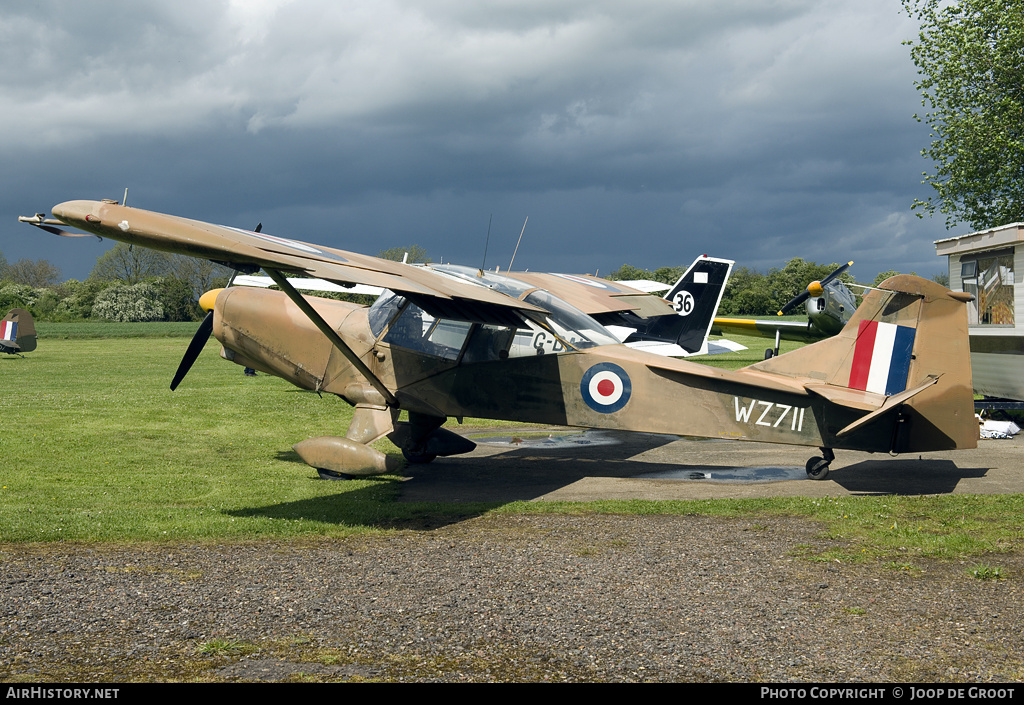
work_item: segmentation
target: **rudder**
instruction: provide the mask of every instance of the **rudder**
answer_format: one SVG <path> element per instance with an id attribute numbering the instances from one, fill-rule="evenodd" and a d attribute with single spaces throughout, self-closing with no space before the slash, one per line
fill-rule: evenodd
<path id="1" fill-rule="evenodd" d="M 13 341 L 16 345 L 19 352 L 30 352 L 36 349 L 37 337 L 33 319 L 30 313 L 24 309 L 16 308 L 10 310 L 0 324 L 0 339 Z"/>
<path id="2" fill-rule="evenodd" d="M 702 255 L 694 261 L 665 297 L 672 305 L 683 322 L 676 338 L 676 343 L 686 351 L 692 353 L 700 351 L 706 340 L 721 301 L 734 261 L 715 258 Z"/>
<path id="3" fill-rule="evenodd" d="M 978 432 L 974 414 L 966 303 L 970 296 L 912 275 L 900 275 L 889 279 L 870 292 L 849 322 L 838 335 L 747 368 L 749 372 L 765 372 L 802 380 L 807 390 L 841 406 L 868 412 L 860 420 L 838 431 L 838 437 L 869 429 L 870 423 L 889 418 L 888 426 L 880 422 L 878 428 L 893 427 L 892 452 L 905 452 L 976 447 Z"/>

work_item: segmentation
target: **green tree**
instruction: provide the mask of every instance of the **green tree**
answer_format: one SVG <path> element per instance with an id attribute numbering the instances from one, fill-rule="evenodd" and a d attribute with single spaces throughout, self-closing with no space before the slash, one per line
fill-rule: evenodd
<path id="1" fill-rule="evenodd" d="M 117 283 L 103 290 L 96 298 L 91 314 L 92 318 L 121 322 L 140 322 L 164 320 L 164 309 L 160 300 L 160 291 L 153 283 L 141 282 L 131 285 Z"/>
<path id="2" fill-rule="evenodd" d="M 605 278 L 612 281 L 646 280 L 659 282 L 667 284 L 674 284 L 683 273 L 685 269 L 681 267 L 663 267 L 653 271 L 641 269 L 628 264 L 624 264 L 619 268 L 611 273 Z"/>
<path id="3" fill-rule="evenodd" d="M 90 275 L 90 279 L 98 279 L 108 281 L 120 281 L 130 285 L 138 283 L 147 278 L 163 276 L 169 272 L 170 266 L 168 254 L 145 247 L 134 247 L 126 243 L 119 242 L 111 250 L 99 257 Z"/>
<path id="4" fill-rule="evenodd" d="M 414 244 L 407 247 L 395 247 L 380 251 L 377 257 L 384 259 L 401 262 L 404 261 L 410 264 L 426 264 L 432 262 L 425 249 Z"/>
<path id="5" fill-rule="evenodd" d="M 728 282 L 719 307 L 719 315 L 765 315 L 769 313 L 775 313 L 778 309 L 773 310 L 773 298 L 769 287 L 768 276 L 748 267 L 735 267 Z"/>
<path id="6" fill-rule="evenodd" d="M 880 272 L 875 278 L 872 285 L 876 287 L 887 279 L 891 277 L 896 276 L 900 274 L 900 272 L 896 270 L 885 270 L 887 271 Z"/>
<path id="7" fill-rule="evenodd" d="M 172 277 L 187 283 L 192 293 L 193 298 L 197 301 L 202 294 L 214 288 L 225 286 L 231 274 L 231 269 L 205 259 L 176 254 L 167 255 L 168 270 Z"/>
<path id="8" fill-rule="evenodd" d="M 22 259 L 12 264 L 4 266 L 4 278 L 14 283 L 36 288 L 55 286 L 60 280 L 61 274 L 60 269 L 48 261 L 43 259 L 37 260 Z"/>
<path id="9" fill-rule="evenodd" d="M 921 154 L 935 163 L 934 171 L 924 173 L 925 181 L 935 189 L 935 195 L 913 205 L 932 216 L 937 210 L 945 215 L 947 229 L 963 221 L 978 230 L 1024 220 L 1024 3 L 1018 0 L 901 0 L 907 13 L 921 22 L 918 41 L 907 41 L 921 78 L 914 83 L 922 95 L 922 105 L 929 109 L 923 118 L 931 128 L 933 141 Z"/>
<path id="10" fill-rule="evenodd" d="M 49 314 L 53 320 L 78 320 L 90 318 L 96 299 L 103 290 L 109 286 L 109 282 L 96 279 L 91 279 L 81 283 L 74 279 L 63 282 L 58 288 L 62 293 L 61 299 Z"/>

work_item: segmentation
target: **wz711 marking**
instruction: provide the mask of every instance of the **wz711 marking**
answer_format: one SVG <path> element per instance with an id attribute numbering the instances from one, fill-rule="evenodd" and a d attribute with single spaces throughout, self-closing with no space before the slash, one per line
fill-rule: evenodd
<path id="1" fill-rule="evenodd" d="M 738 422 L 773 428 L 783 427 L 796 432 L 801 432 L 803 426 L 805 409 L 782 404 L 753 399 L 747 404 L 741 405 L 740 397 L 734 397 L 736 420 Z"/>

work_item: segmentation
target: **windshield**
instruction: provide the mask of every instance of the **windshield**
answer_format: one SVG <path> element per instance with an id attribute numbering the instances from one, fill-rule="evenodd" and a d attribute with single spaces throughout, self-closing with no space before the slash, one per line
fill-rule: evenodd
<path id="1" fill-rule="evenodd" d="M 619 342 L 612 333 L 590 316 L 546 291 L 538 289 L 528 294 L 523 300 L 551 312 L 541 318 L 558 337 L 576 349 L 584 349 L 601 345 L 615 344 Z"/>
<path id="2" fill-rule="evenodd" d="M 370 308 L 369 323 L 374 336 L 403 347 L 450 359 L 456 358 L 471 329 L 475 330 L 463 359 L 467 363 L 489 359 L 549 354 L 619 343 L 618 339 L 595 319 L 548 292 L 498 274 L 454 265 L 430 265 L 431 269 L 499 292 L 534 305 L 544 311 L 521 312 L 525 319 L 518 330 L 496 325 L 475 324 L 449 319 L 436 319 L 393 292 L 384 292 Z"/>

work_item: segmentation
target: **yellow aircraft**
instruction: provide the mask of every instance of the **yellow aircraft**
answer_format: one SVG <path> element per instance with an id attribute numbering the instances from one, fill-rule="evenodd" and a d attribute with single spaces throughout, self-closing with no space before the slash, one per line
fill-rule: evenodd
<path id="1" fill-rule="evenodd" d="M 973 448 L 977 444 L 967 332 L 966 295 L 910 275 L 895 276 L 867 295 L 848 325 L 838 335 L 733 372 L 629 348 L 592 317 L 535 282 L 454 265 L 413 266 L 294 240 L 122 206 L 114 201 L 79 201 L 56 204 L 52 220 L 25 218 L 38 226 L 70 226 L 99 236 L 224 263 L 247 275 L 263 269 L 283 291 L 236 287 L 206 292 L 200 303 L 208 313 L 176 372 L 171 388 L 179 384 L 212 333 L 222 345 L 222 358 L 280 377 L 304 389 L 337 395 L 356 408 L 346 435 L 303 440 L 294 447 L 307 464 L 336 476 L 364 475 L 397 470 L 393 461 L 367 444 L 387 435 L 413 463 L 470 451 L 474 444 L 441 426 L 447 418 L 477 417 L 557 425 L 780 443 L 821 448 L 805 465 L 810 478 L 825 478 L 836 449 L 900 453 Z M 288 275 L 311 276 L 344 285 L 364 284 L 388 290 L 370 307 L 302 295 L 288 282 Z M 621 297 L 607 296 L 608 305 L 622 306 Z"/>
<path id="2" fill-rule="evenodd" d="M 822 280 L 812 282 L 799 294 L 784 305 L 777 315 L 785 315 L 801 304 L 805 304 L 808 321 L 804 322 L 780 320 L 757 320 L 728 317 L 715 317 L 712 330 L 716 334 L 730 332 L 775 338 L 775 348 L 766 350 L 766 359 L 779 353 L 780 340 L 810 342 L 834 335 L 845 326 L 857 308 L 855 296 L 844 282 L 838 277 L 852 265 L 852 261 L 839 267 Z M 858 288 L 869 288 L 854 284 Z"/>

